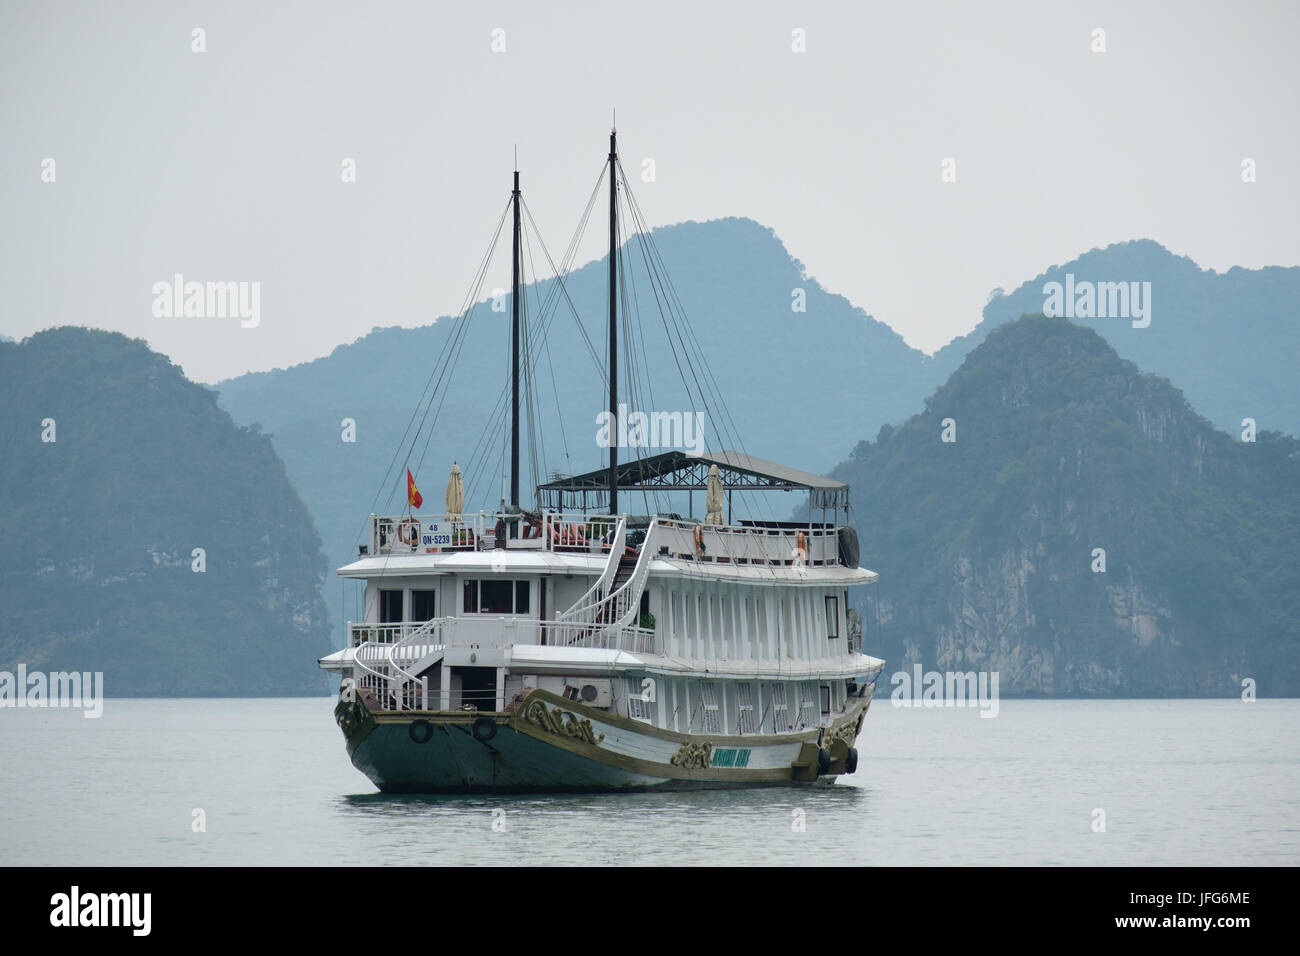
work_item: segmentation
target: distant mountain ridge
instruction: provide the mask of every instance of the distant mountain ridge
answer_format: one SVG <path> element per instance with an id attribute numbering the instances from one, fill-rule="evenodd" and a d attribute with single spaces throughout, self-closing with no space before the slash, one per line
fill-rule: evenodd
<path id="1" fill-rule="evenodd" d="M 981 323 L 969 334 L 955 339 L 933 356 L 936 383 L 944 381 L 995 327 L 1026 314 L 1042 313 L 1046 298 L 1043 287 L 1052 282 L 1064 284 L 1068 275 L 1077 283 L 1149 282 L 1152 295 L 1150 325 L 1137 329 L 1128 318 L 1068 316 L 1074 323 L 1094 328 L 1124 357 L 1146 371 L 1166 377 L 1180 387 L 1195 410 L 1223 430 L 1237 430 L 1243 418 L 1254 418 L 1259 428 L 1300 435 L 1300 379 L 1293 372 L 1300 349 L 1300 267 L 1233 268 L 1223 273 L 1201 269 L 1190 258 L 1174 255 L 1158 243 L 1144 239 L 1094 249 L 1065 264 L 1053 266 L 1008 294 L 995 295 L 985 306 Z"/>
<path id="2" fill-rule="evenodd" d="M 1147 240 L 1094 250 L 988 302 L 981 325 L 931 357 L 907 345 L 893 330 L 811 279 L 770 229 L 751 220 L 734 218 L 661 227 L 653 235 L 748 452 L 822 473 L 846 456 L 858 438 L 908 418 L 996 325 L 1043 307 L 1042 285 L 1072 270 L 1080 279 L 1153 281 L 1154 315 L 1150 328 L 1138 329 L 1119 319 L 1091 323 L 1125 356 L 1188 387 L 1194 406 L 1226 429 L 1254 416 L 1262 427 L 1293 432 L 1300 401 L 1285 350 L 1218 333 L 1235 316 L 1259 338 L 1277 326 L 1276 341 L 1288 342 L 1296 329 L 1285 320 L 1287 307 L 1300 300 L 1300 269 L 1233 270 L 1219 277 Z M 455 320 L 445 317 L 423 328 L 379 328 L 321 359 L 280 370 L 245 375 L 219 384 L 220 401 L 240 424 L 258 423 L 270 432 L 295 484 L 314 515 L 333 567 L 350 561 L 367 511 L 401 505 L 392 482 L 374 499 L 394 452 L 407 453 L 402 437 L 432 366 L 452 332 Z M 499 496 L 501 447 L 468 463 L 506 383 L 508 296 L 504 313 L 480 305 L 470 323 L 451 394 L 442 408 L 435 441 L 414 450 L 420 478 L 437 498 L 453 459 L 465 469 L 469 509 L 494 507 Z M 567 307 L 555 311 L 546 361 L 539 360 L 540 422 L 551 455 L 543 470 L 576 473 L 600 466 L 603 451 L 594 445 L 595 414 L 607 404 L 604 382 Z M 622 258 L 634 271 L 642 338 L 638 350 L 655 372 L 653 386 L 640 397 L 658 410 L 688 410 L 684 390 L 644 275 L 639 247 L 629 243 Z M 607 258 L 576 269 L 565 282 L 593 348 L 604 359 Z M 526 290 L 534 315 L 553 284 L 550 279 Z M 356 443 L 340 441 L 344 418 L 356 421 Z M 340 582 L 326 599 L 332 615 L 343 601 Z M 806 312 L 793 311 L 795 290 L 804 290 Z M 1195 344 L 1197 335 L 1218 343 L 1209 355 Z M 1191 283 L 1193 292 L 1178 292 L 1179 282 Z M 712 448 L 723 445 L 713 428 Z"/>
<path id="3" fill-rule="evenodd" d="M 748 453 L 816 471 L 828 469 L 849 450 L 858 434 L 909 414 L 921 392 L 916 376 L 927 360 L 891 330 L 808 278 L 770 230 L 744 218 L 690 223 L 655 230 L 656 241 L 698 341 L 693 367 L 680 372 L 635 244 L 626 246 L 622 257 L 636 286 L 638 368 L 622 370 L 620 382 L 644 381 L 628 402 L 645 410 L 700 411 L 680 379 L 708 380 L 700 359 L 704 356 Z M 401 462 L 411 445 L 402 439 L 432 367 L 455 329 L 455 319 L 443 318 L 426 327 L 378 329 L 326 357 L 285 370 L 251 374 L 218 384 L 221 402 L 241 424 L 258 423 L 271 434 L 299 491 L 312 510 L 335 568 L 355 558 L 357 538 L 370 509 L 405 508 L 397 471 L 374 503 L 385 471 L 399 447 Z M 507 384 L 509 296 L 501 313 L 480 304 L 469 321 L 447 402 L 441 408 L 434 441 L 415 448 L 412 465 L 427 500 L 439 501 L 453 460 L 464 470 L 468 510 L 494 509 L 500 499 L 502 454 L 500 434 L 476 460 L 472 455 Z M 561 306 L 551 322 L 547 353 L 538 357 L 540 431 L 550 456 L 541 469 L 574 474 L 601 466 L 608 452 L 597 445 L 597 415 L 608 403 L 605 380 L 567 307 Z M 571 273 L 565 284 L 596 353 L 604 359 L 607 265 L 594 261 Z M 714 451 L 732 446 L 717 433 L 722 410 L 710 406 L 706 434 Z M 529 313 L 536 318 L 554 280 L 527 289 Z M 356 421 L 355 443 L 342 441 L 343 419 Z M 333 612 L 344 599 L 341 583 L 326 601 Z M 806 312 L 792 311 L 796 288 L 805 296 Z M 529 499 L 534 477 L 530 471 L 520 483 Z"/>

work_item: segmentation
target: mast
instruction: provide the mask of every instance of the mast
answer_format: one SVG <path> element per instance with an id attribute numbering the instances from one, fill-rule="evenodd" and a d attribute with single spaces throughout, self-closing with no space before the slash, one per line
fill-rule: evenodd
<path id="1" fill-rule="evenodd" d="M 520 246 L 521 230 L 519 172 L 517 168 L 514 173 L 514 186 L 512 194 L 513 218 L 512 291 L 512 404 L 510 482 L 510 504 L 517 508 L 519 503 L 520 422 L 519 383 L 520 345 Z"/>
<path id="2" fill-rule="evenodd" d="M 617 194 L 616 185 L 617 169 L 616 130 L 611 128 L 609 159 L 610 181 L 609 232 L 609 360 L 608 366 L 609 378 L 610 445 L 608 478 L 610 515 L 617 515 L 618 420 L 617 395 L 617 303 L 616 269 L 617 237 Z"/>

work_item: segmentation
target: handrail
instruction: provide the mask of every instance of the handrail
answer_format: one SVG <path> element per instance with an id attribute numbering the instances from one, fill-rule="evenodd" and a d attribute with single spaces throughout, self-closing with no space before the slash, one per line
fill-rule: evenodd
<path id="1" fill-rule="evenodd" d="M 393 669 L 407 681 L 418 681 L 418 677 L 406 671 L 394 658 L 394 653 L 400 648 L 413 646 L 416 640 L 426 637 L 442 627 L 442 619 L 435 618 L 424 623 L 396 642 L 388 645 L 387 660 Z"/>
<path id="2" fill-rule="evenodd" d="M 657 528 L 658 517 L 652 517 L 632 574 L 622 588 L 612 596 L 615 601 L 616 613 L 610 627 L 626 626 L 636 619 L 641 597 L 654 552 L 653 542 Z M 622 608 L 621 613 L 617 613 L 620 604 Z"/>
<path id="3" fill-rule="evenodd" d="M 620 516 L 612 540 L 609 557 L 602 573 L 593 585 L 567 609 L 555 618 L 555 623 L 594 623 L 594 615 L 590 621 L 582 612 L 594 612 L 603 604 L 609 587 L 617 573 L 626 547 L 626 516 Z"/>

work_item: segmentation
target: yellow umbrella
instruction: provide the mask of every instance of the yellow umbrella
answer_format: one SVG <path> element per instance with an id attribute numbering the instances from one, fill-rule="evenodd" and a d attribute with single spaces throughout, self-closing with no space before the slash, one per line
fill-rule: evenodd
<path id="1" fill-rule="evenodd" d="M 453 463 L 445 497 L 445 502 L 447 510 L 447 518 L 452 521 L 459 520 L 464 506 L 464 493 L 461 472 L 457 464 Z"/>
<path id="2" fill-rule="evenodd" d="M 719 474 L 718 466 L 714 464 L 709 468 L 706 484 L 706 514 L 705 523 L 711 525 L 724 525 L 723 515 L 724 499 L 723 489 Z"/>

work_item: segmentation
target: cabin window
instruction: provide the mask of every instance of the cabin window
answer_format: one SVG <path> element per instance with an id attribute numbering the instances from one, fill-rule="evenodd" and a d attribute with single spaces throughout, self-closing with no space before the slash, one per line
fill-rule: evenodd
<path id="1" fill-rule="evenodd" d="M 835 596 L 826 596 L 825 601 L 828 639 L 839 639 L 839 599 Z"/>
<path id="2" fill-rule="evenodd" d="M 412 590 L 411 595 L 411 620 L 415 622 L 423 622 L 433 620 L 435 616 L 435 598 L 436 592 L 432 590 Z"/>
<path id="3" fill-rule="evenodd" d="M 510 614 L 513 610 L 514 581 L 490 580 L 480 580 L 479 613 L 504 614 Z"/>
<path id="4" fill-rule="evenodd" d="M 643 690 L 642 680 L 638 678 L 631 678 L 626 681 L 627 690 L 628 716 L 633 719 L 644 722 L 649 722 L 653 721 L 652 706 L 652 701 L 647 699 L 652 695 Z"/>
<path id="5" fill-rule="evenodd" d="M 800 726 L 805 727 L 813 726 L 817 723 L 815 689 L 817 685 L 810 682 L 800 682 L 797 691 L 799 702 L 797 719 Z"/>
<path id="6" fill-rule="evenodd" d="M 379 623 L 399 623 L 403 621 L 403 590 L 379 590 Z"/>
<path id="7" fill-rule="evenodd" d="M 528 614 L 530 605 L 529 582 L 497 578 L 466 580 L 463 585 L 463 608 L 465 613 L 508 614 Z"/>
<path id="8" fill-rule="evenodd" d="M 789 713 L 787 699 L 786 686 L 781 683 L 772 684 L 772 704 L 774 732 L 779 733 L 793 729 L 789 719 Z"/>
<path id="9" fill-rule="evenodd" d="M 703 705 L 703 732 L 718 734 L 722 732 L 721 718 L 717 695 L 717 683 L 712 681 L 701 682 L 701 690 Z"/>
<path id="10" fill-rule="evenodd" d="M 821 714 L 828 715 L 831 711 L 831 689 L 829 685 L 820 685 L 821 707 Z"/>
<path id="11" fill-rule="evenodd" d="M 738 701 L 737 718 L 737 726 L 740 734 L 752 734 L 758 732 L 753 701 L 752 685 L 745 682 L 737 684 L 737 697 Z"/>

